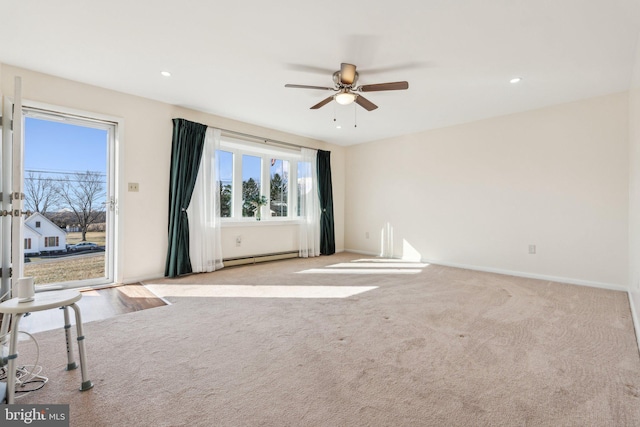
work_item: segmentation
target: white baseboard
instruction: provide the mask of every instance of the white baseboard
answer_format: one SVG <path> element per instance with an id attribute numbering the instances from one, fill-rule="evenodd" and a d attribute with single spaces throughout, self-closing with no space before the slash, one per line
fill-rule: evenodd
<path id="1" fill-rule="evenodd" d="M 569 284 L 599 288 L 618 291 L 626 292 L 628 291 L 627 287 L 621 285 L 570 278 L 558 276 L 554 276 L 532 273 L 508 270 L 477 266 L 443 262 L 434 262 L 427 260 L 422 261 L 424 262 L 439 265 L 473 270 L 521 277 Z"/>
<path id="2" fill-rule="evenodd" d="M 563 277 L 516 271 L 479 266 L 422 259 L 421 262 L 431 264 L 478 271 L 494 273 L 541 280 L 548 281 L 593 287 L 611 290 L 627 292 L 628 288 L 622 285 L 599 282 Z M 371 256 L 381 256 L 377 253 L 358 250 L 348 249 L 345 251 Z"/>

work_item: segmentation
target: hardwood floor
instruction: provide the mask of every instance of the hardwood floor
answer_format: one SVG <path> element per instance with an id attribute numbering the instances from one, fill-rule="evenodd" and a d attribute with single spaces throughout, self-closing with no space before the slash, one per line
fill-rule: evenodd
<path id="1" fill-rule="evenodd" d="M 140 284 L 133 284 L 94 290 L 88 290 L 82 291 L 82 299 L 77 303 L 81 309 L 83 323 L 107 318 L 122 314 L 166 305 L 167 304 Z M 19 330 L 32 333 L 64 327 L 64 319 L 62 311 L 53 309 L 44 311 L 31 313 L 20 321 Z M 72 310 L 70 313 L 72 324 L 76 324 Z"/>

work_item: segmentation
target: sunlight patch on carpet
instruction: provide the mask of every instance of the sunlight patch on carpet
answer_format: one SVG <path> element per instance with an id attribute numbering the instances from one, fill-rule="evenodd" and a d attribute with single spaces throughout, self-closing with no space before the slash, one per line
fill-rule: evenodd
<path id="1" fill-rule="evenodd" d="M 375 289 L 378 286 L 276 286 L 266 285 L 262 286 L 234 285 L 201 285 L 185 284 L 179 285 L 145 284 L 148 289 L 160 297 L 200 297 L 207 298 L 230 297 L 263 298 L 345 298 Z"/>
<path id="2" fill-rule="evenodd" d="M 381 257 L 377 258 L 366 258 L 350 260 L 348 263 L 383 263 L 406 264 L 425 264 L 427 267 L 429 264 L 422 263 L 420 260 L 415 260 L 400 258 L 388 258 Z"/>
<path id="3" fill-rule="evenodd" d="M 382 258 L 368 258 L 366 259 L 360 259 L 328 265 L 322 268 L 313 268 L 297 272 L 300 274 L 332 274 L 336 275 L 345 274 L 372 275 L 407 274 L 418 274 L 430 264 L 425 263 L 400 259 Z"/>
<path id="4" fill-rule="evenodd" d="M 309 269 L 298 272 L 298 274 L 337 274 L 335 275 L 344 274 L 360 274 L 364 275 L 389 274 L 418 274 L 422 271 L 421 269 L 407 268 L 374 268 L 376 269 L 368 268 L 337 268 L 335 269 L 323 268 L 317 269 Z"/>
<path id="5" fill-rule="evenodd" d="M 424 263 L 406 262 L 382 262 L 380 261 L 367 263 L 361 261 L 357 263 L 341 263 L 329 265 L 324 268 L 373 268 L 377 269 L 382 268 L 400 269 L 405 269 L 409 268 L 414 269 L 427 267 L 429 264 Z"/>

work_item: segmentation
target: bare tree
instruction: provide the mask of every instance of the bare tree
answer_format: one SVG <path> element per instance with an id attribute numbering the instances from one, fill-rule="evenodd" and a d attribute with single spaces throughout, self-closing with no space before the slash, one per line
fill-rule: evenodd
<path id="1" fill-rule="evenodd" d="M 76 172 L 72 178 L 67 177 L 62 180 L 58 188 L 58 193 L 62 199 L 73 212 L 78 221 L 79 226 L 82 234 L 82 241 L 86 241 L 86 234 L 90 225 L 102 218 L 103 210 L 98 208 L 104 207 L 106 193 L 104 188 L 103 177 L 100 173 L 91 171 L 85 172 Z"/>
<path id="2" fill-rule="evenodd" d="M 33 172 L 29 172 L 24 180 L 25 202 L 25 206 L 28 211 L 46 214 L 48 210 L 56 208 L 60 201 L 60 197 L 55 179 L 43 177 L 40 173 L 36 176 Z"/>

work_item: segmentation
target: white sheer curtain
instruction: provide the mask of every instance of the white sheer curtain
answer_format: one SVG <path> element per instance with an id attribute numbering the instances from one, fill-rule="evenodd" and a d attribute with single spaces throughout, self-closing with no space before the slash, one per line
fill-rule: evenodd
<path id="1" fill-rule="evenodd" d="M 320 255 L 320 205 L 318 192 L 317 173 L 317 151 L 312 149 L 301 148 L 302 159 L 297 168 L 307 168 L 299 184 L 300 188 L 299 205 L 301 221 L 299 233 L 299 257 L 312 257 Z"/>
<path id="2" fill-rule="evenodd" d="M 190 245 L 189 250 L 193 272 L 210 272 L 223 267 L 221 243 L 220 196 L 218 187 L 216 150 L 219 148 L 221 132 L 219 129 L 207 128 L 203 153 L 200 167 L 191 201 L 187 211 L 189 222 Z"/>

